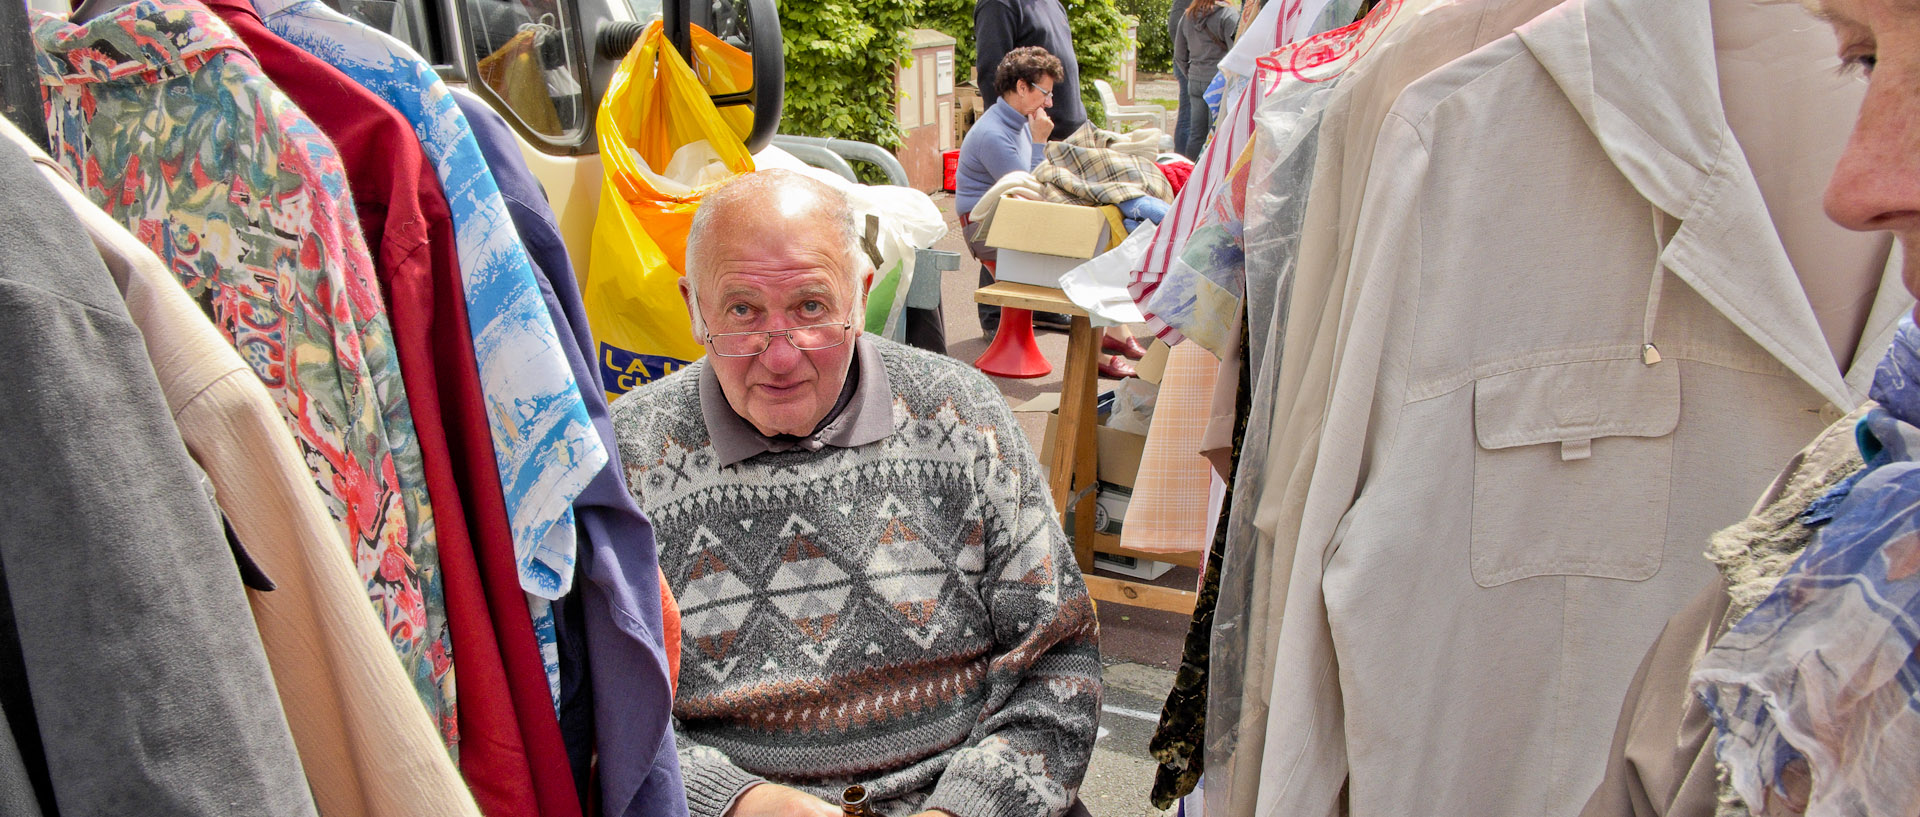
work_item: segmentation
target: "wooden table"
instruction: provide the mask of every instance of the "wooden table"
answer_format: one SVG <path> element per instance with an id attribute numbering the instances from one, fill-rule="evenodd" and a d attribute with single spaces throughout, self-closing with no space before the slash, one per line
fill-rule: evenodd
<path id="1" fill-rule="evenodd" d="M 1099 383 L 1100 333 L 1093 329 L 1087 311 L 1072 303 L 1060 289 L 998 281 L 974 292 L 977 303 L 1064 314 L 1071 317 L 1059 412 L 1059 422 L 1054 449 L 1043 454 L 1056 511 L 1064 521 L 1070 502 L 1074 512 L 1074 557 L 1084 575 L 1091 596 L 1096 600 L 1189 614 L 1194 610 L 1196 593 L 1093 575 L 1093 558 L 1097 540 L 1110 541 L 1116 538 L 1094 532 L 1094 508 L 1097 496 L 1097 449 L 1094 432 L 1099 420 L 1096 405 Z M 1189 558 L 1124 551 L 1114 542 L 1099 551 L 1197 566 L 1197 554 Z"/>

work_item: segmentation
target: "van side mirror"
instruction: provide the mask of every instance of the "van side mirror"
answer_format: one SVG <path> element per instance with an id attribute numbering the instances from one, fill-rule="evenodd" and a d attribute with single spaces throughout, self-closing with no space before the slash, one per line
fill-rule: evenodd
<path id="1" fill-rule="evenodd" d="M 750 54 L 752 67 L 752 86 L 743 91 L 713 95 L 712 99 L 718 107 L 746 106 L 752 111 L 752 127 L 745 141 L 750 152 L 757 152 L 769 144 L 778 130 L 784 101 L 784 50 L 776 0 L 718 0 L 688 14 L 687 0 L 669 0 L 663 16 L 669 38 L 685 58 L 692 54 L 687 25 L 698 25 L 727 44 Z M 607 21 L 597 27 L 595 47 L 601 58 L 618 62 L 641 38 L 647 24 L 634 21 Z"/>

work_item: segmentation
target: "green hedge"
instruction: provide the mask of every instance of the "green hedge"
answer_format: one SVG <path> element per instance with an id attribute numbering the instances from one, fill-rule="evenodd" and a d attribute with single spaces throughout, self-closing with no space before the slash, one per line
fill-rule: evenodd
<path id="1" fill-rule="evenodd" d="M 1137 70 L 1144 72 L 1172 73 L 1172 46 L 1165 24 L 1171 5 L 1170 0 L 1117 0 L 1122 12 L 1140 20 L 1138 34 Z"/>
<path id="2" fill-rule="evenodd" d="M 1081 76 L 1082 99 L 1092 121 L 1105 126 L 1107 118 L 1091 81 L 1096 78 L 1113 78 L 1125 49 L 1125 32 L 1128 23 L 1117 0 L 1064 0 Z M 956 78 L 964 81 L 974 66 L 973 10 L 976 0 L 923 0 L 915 23 L 919 27 L 936 29 L 956 38 Z M 991 78 L 981 78 L 982 93 L 991 96 Z M 1165 0 L 1161 0 L 1161 17 L 1166 13 Z"/>
<path id="3" fill-rule="evenodd" d="M 903 143 L 894 110 L 894 66 L 908 60 L 911 50 L 907 30 L 915 26 L 921 0 L 808 0 L 780 4 L 786 75 L 785 98 L 781 131 L 789 134 L 850 139 L 870 142 L 892 151 Z"/>

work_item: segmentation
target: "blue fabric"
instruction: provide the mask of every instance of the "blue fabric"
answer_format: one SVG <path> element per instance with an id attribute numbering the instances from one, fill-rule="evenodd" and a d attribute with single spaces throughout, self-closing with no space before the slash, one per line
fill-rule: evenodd
<path id="1" fill-rule="evenodd" d="M 964 214 L 969 212 L 992 185 L 1009 173 L 1020 171 L 1031 172 L 1045 156 L 1044 147 L 1032 141 L 1027 119 L 1003 102 L 996 100 L 967 133 L 962 145 L 956 176 L 956 212 Z"/>
<path id="2" fill-rule="evenodd" d="M 1866 467 L 1857 480 L 1831 492 L 1831 517 L 1772 592 L 1706 653 L 1694 676 L 1695 686 L 1716 725 L 1716 752 L 1732 773 L 1733 786 L 1749 804 L 1780 798 L 1808 798 L 1806 813 L 1911 814 L 1920 806 L 1920 781 L 1912 774 L 1920 757 L 1920 565 L 1920 369 L 1920 330 L 1906 318 L 1878 371 L 1870 395 L 1881 405 L 1869 411 L 1855 430 Z M 1811 791 L 1791 792 L 1791 781 L 1811 779 Z"/>
<path id="3" fill-rule="evenodd" d="M 544 603 L 569 591 L 578 544 L 571 503 L 609 460 L 608 448 L 594 432 L 577 379 L 568 367 L 552 319 L 541 300 L 527 250 L 511 228 L 505 204 L 464 115 L 429 64 L 405 44 L 313 0 L 256 0 L 255 6 L 271 31 L 331 64 L 393 106 L 409 120 L 441 182 L 452 214 L 481 383 L 510 523 L 519 578 L 536 620 L 552 615 Z"/>
<path id="4" fill-rule="evenodd" d="M 1170 206 L 1167 201 L 1151 196 L 1142 196 L 1116 204 L 1117 208 L 1125 219 L 1132 221 L 1144 220 L 1158 224 L 1165 216 Z"/>
<path id="5" fill-rule="evenodd" d="M 671 685 L 667 673 L 661 618 L 659 575 L 652 526 L 627 491 L 603 392 L 590 388 L 583 396 L 595 428 L 610 455 L 607 463 L 575 501 L 574 509 L 584 546 L 581 562 L 591 689 L 576 687 L 578 695 L 590 697 L 594 709 L 605 814 L 682 817 L 687 811 L 677 754 L 670 742 Z M 465 92 L 455 95 L 493 172 L 515 227 L 534 260 L 543 294 L 575 378 L 591 383 L 592 370 L 582 350 L 595 349 L 577 281 L 555 217 L 540 186 L 526 166 L 509 126 L 491 107 Z M 567 735 L 571 755 L 580 733 Z"/>
<path id="6" fill-rule="evenodd" d="M 1210 81 L 1202 95 L 1202 100 L 1212 118 L 1217 118 L 1227 83 L 1225 74 L 1216 73 Z"/>

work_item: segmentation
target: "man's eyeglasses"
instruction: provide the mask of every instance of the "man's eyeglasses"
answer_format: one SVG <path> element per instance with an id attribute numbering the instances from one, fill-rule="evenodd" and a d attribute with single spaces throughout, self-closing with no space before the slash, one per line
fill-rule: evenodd
<path id="1" fill-rule="evenodd" d="M 1043 88 L 1037 84 L 1029 83 L 1029 85 L 1032 89 L 1041 92 L 1046 99 L 1050 101 L 1053 99 L 1054 93 L 1053 89 Z"/>
<path id="2" fill-rule="evenodd" d="M 799 351 L 817 351 L 836 347 L 845 343 L 852 330 L 852 319 L 837 323 L 810 325 L 781 330 L 757 331 L 726 333 L 708 333 L 706 339 L 714 354 L 725 357 L 753 357 L 765 352 L 774 337 L 783 336 Z"/>

